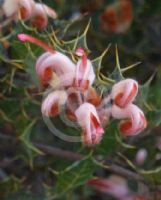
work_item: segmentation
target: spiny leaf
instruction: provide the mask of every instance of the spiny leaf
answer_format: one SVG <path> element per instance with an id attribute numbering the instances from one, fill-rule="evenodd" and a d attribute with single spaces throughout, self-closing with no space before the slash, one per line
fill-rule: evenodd
<path id="1" fill-rule="evenodd" d="M 88 30 L 90 26 L 90 21 L 89 21 L 83 33 L 79 36 L 78 35 L 75 39 L 68 41 L 63 41 L 64 45 L 69 49 L 73 51 L 78 47 L 81 47 L 89 51 L 87 44 L 87 40 L 86 37 Z"/>
<path id="2" fill-rule="evenodd" d="M 150 170 L 141 170 L 143 169 L 139 170 L 140 175 L 141 174 L 148 180 L 158 184 L 161 184 L 161 167 L 157 167 L 157 168 Z"/>
<path id="3" fill-rule="evenodd" d="M 155 127 L 159 126 L 161 123 L 161 110 L 152 110 L 154 111 L 149 111 L 146 115 L 148 122 L 148 127 L 154 128 Z"/>
<path id="4" fill-rule="evenodd" d="M 116 56 L 116 68 L 118 72 L 118 77 L 121 79 L 123 79 L 123 75 L 122 75 L 120 63 L 119 58 L 117 44 L 116 46 L 116 52 L 115 50 Z"/>
<path id="5" fill-rule="evenodd" d="M 85 184 L 87 180 L 88 180 L 92 177 L 93 169 L 94 171 L 94 166 L 93 162 L 90 158 L 88 159 L 87 159 L 75 162 L 73 166 L 66 171 L 61 173 L 59 173 L 58 179 L 55 190 L 56 192 L 56 197 L 58 197 L 61 193 L 61 195 L 65 195 L 68 191 L 72 190 L 77 187 Z"/>
<path id="6" fill-rule="evenodd" d="M 146 83 L 145 82 L 143 86 L 142 84 L 139 88 L 138 100 L 140 105 L 146 102 L 147 102 L 148 94 L 149 94 L 151 81 L 153 80 L 155 74 L 153 74 L 148 80 Z"/>
<path id="7" fill-rule="evenodd" d="M 105 49 L 101 55 L 93 60 L 92 61 L 93 65 L 99 70 L 100 70 L 102 62 L 103 59 L 106 54 L 109 50 L 111 46 L 111 45 L 110 43 L 106 49 Z"/>
<path id="8" fill-rule="evenodd" d="M 121 70 L 122 73 L 126 72 L 131 69 L 139 65 L 140 64 L 142 63 L 140 62 L 136 62 L 138 63 L 135 63 L 122 69 Z"/>
<path id="9" fill-rule="evenodd" d="M 33 158 L 36 156 L 34 155 L 40 154 L 38 155 L 43 155 L 43 153 L 32 144 L 30 139 L 31 131 L 36 122 L 35 118 L 25 129 L 21 136 L 19 138 L 23 143 L 25 146 L 27 153 L 29 157 L 29 161 L 30 167 L 33 167 Z"/>
<path id="10" fill-rule="evenodd" d="M 96 152 L 100 154 L 107 155 L 109 153 L 110 153 L 115 150 L 116 146 L 116 133 L 115 135 L 117 127 L 116 121 L 112 121 L 114 122 L 111 122 L 109 126 L 107 128 L 103 138 L 101 144 L 99 144 L 96 148 Z"/>
<path id="11" fill-rule="evenodd" d="M 129 149 L 135 149 L 137 147 L 124 143 L 122 140 L 122 139 L 119 134 L 116 134 L 116 139 L 119 144 L 123 147 Z"/>

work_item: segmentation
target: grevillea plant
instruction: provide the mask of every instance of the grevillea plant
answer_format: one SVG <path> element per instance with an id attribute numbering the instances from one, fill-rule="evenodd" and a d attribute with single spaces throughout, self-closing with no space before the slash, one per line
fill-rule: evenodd
<path id="1" fill-rule="evenodd" d="M 52 51 L 50 47 L 38 40 L 30 36 L 23 34 L 19 34 L 18 39 L 23 42 L 32 42 L 48 51 L 44 53 L 37 59 L 35 69 L 43 86 L 49 85 L 52 90 L 42 102 L 42 114 L 48 117 L 55 117 L 61 112 L 62 106 L 65 107 L 65 111 L 67 118 L 71 119 L 77 123 L 82 129 L 82 140 L 85 145 L 95 145 L 100 143 L 104 134 L 104 127 L 108 126 L 110 122 L 110 117 L 122 120 L 119 125 L 119 131 L 124 136 L 132 136 L 140 133 L 147 127 L 147 122 L 143 112 L 140 108 L 133 104 L 138 91 L 138 82 L 132 79 L 125 79 L 116 83 L 111 86 L 111 92 L 101 95 L 96 90 L 93 85 L 96 78 L 94 66 L 91 61 L 87 56 L 85 50 L 79 47 L 75 51 L 75 55 L 79 57 L 76 63 L 75 63 L 67 56 L 58 51 Z M 106 122 L 99 119 L 106 119 Z M 55 87 L 54 82 L 58 83 Z M 72 92 L 68 92 L 72 89 Z"/>
<path id="2" fill-rule="evenodd" d="M 161 158 L 161 144 L 160 127 L 161 121 L 160 96 L 160 89 L 161 79 L 159 74 L 160 60 L 150 65 L 151 59 L 160 53 L 153 46 L 153 40 L 143 40 L 149 32 L 140 25 L 140 20 L 146 26 L 144 14 L 141 5 L 152 5 L 143 1 L 136 1 L 135 4 L 139 4 L 139 11 L 135 9 L 133 2 L 129 0 L 117 0 L 108 2 L 101 0 L 78 1 L 22 0 L 5 0 L 1 3 L 0 44 L 0 75 L 1 79 L 0 106 L 0 180 L 0 199 L 8 200 L 12 199 L 37 200 L 71 199 L 72 200 L 88 199 L 144 200 L 153 200 L 153 196 L 160 200 L 160 192 Z M 138 63 L 125 67 L 120 66 L 119 56 L 122 63 L 131 63 L 138 59 L 144 62 L 140 68 L 134 68 Z M 151 75 L 155 70 L 153 66 L 158 64 L 158 74 Z M 111 41 L 117 45 L 108 45 Z M 61 15 L 56 21 L 57 13 Z M 158 28 L 155 33 L 157 39 Z"/>

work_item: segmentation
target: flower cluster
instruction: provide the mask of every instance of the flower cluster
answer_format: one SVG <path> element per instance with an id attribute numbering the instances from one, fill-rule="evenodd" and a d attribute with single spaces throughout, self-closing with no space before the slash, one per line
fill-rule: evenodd
<path id="1" fill-rule="evenodd" d="M 103 97 L 97 92 L 94 86 L 94 82 L 96 78 L 92 62 L 88 58 L 86 52 L 81 48 L 76 49 L 75 54 L 75 58 L 77 58 L 77 62 L 73 62 L 69 57 L 60 52 L 53 50 L 45 44 L 38 40 L 30 36 L 23 34 L 19 34 L 18 37 L 22 42 L 30 41 L 44 48 L 47 52 L 43 53 L 37 60 L 36 65 L 36 71 L 43 86 L 50 86 L 53 90 L 44 98 L 42 105 L 42 114 L 48 117 L 56 117 L 65 107 L 65 113 L 68 118 L 69 119 L 77 123 L 82 129 L 82 133 L 83 143 L 86 145 L 91 145 L 98 144 L 101 140 L 104 133 L 104 128 L 109 122 L 110 116 L 116 119 L 120 119 L 122 120 L 119 126 L 119 130 L 124 136 L 135 135 L 141 132 L 146 126 L 146 120 L 143 112 L 137 106 L 132 103 L 137 95 L 138 89 L 138 83 L 132 79 L 125 79 L 113 85 L 111 92 L 107 96 Z"/>
<path id="2" fill-rule="evenodd" d="M 35 3 L 35 1 L 33 0 L 5 0 L 3 4 L 2 9 L 6 17 L 11 17 L 15 20 L 19 19 L 18 18 L 18 15 L 20 15 L 20 18 L 25 21 L 30 19 L 31 21 L 32 26 L 33 26 L 39 29 L 42 29 L 46 27 L 48 23 L 48 16 L 54 19 L 57 18 L 57 15 L 55 11 L 49 7 L 44 4 L 40 3 Z"/>
<path id="3" fill-rule="evenodd" d="M 130 0 L 117 0 L 119 1 L 115 3 L 108 6 L 107 7 L 103 13 L 102 13 L 100 17 L 101 23 L 101 27 L 102 25 L 103 30 L 113 33 L 123 33 L 128 29 L 132 22 L 133 18 L 133 13 L 132 4 Z"/>
<path id="4" fill-rule="evenodd" d="M 114 118 L 119 119 L 126 119 L 122 121 L 119 126 L 119 129 L 123 135 L 135 135 L 139 133 L 146 128 L 147 124 L 144 114 L 142 111 L 140 111 L 142 110 L 132 103 L 133 102 L 138 91 L 138 85 L 136 81 L 132 79 L 126 79 L 117 83 L 113 86 L 111 94 L 111 98 L 113 101 L 114 102 L 111 109 L 111 114 Z"/>

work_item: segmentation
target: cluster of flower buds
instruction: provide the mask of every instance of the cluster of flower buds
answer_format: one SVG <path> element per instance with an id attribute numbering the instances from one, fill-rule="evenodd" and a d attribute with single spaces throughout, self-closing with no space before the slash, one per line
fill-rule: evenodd
<path id="1" fill-rule="evenodd" d="M 132 103 L 134 100 L 137 94 L 138 90 L 138 84 L 135 80 L 131 79 L 125 79 L 115 84 L 112 89 L 111 96 L 112 101 L 113 99 L 113 104 L 111 109 L 111 113 L 114 118 L 119 119 L 125 119 L 120 123 L 119 128 L 120 132 L 125 136 L 134 135 L 136 135 L 145 129 L 147 125 L 147 122 L 145 118 L 144 114 L 141 109 Z"/>
<path id="2" fill-rule="evenodd" d="M 3 12 L 5 16 L 9 18 L 9 17 L 15 19 L 13 20 L 17 20 L 19 15 L 21 19 L 25 21 L 30 19 L 33 26 L 39 29 L 42 29 L 46 27 L 48 23 L 48 16 L 54 19 L 57 18 L 57 13 L 52 9 L 44 4 L 40 3 L 35 3 L 35 1 L 33 0 L 5 0 L 2 7 Z"/>
<path id="3" fill-rule="evenodd" d="M 136 105 L 132 104 L 138 91 L 138 85 L 136 81 L 132 79 L 125 79 L 113 85 L 111 92 L 108 96 L 102 97 L 98 93 L 93 85 L 96 78 L 92 62 L 88 58 L 86 52 L 81 48 L 76 49 L 75 53 L 75 57 L 77 57 L 77 62 L 73 62 L 70 58 L 62 53 L 53 50 L 45 44 L 33 37 L 23 34 L 19 34 L 17 38 L 24 42 L 28 41 L 36 44 L 48 51 L 44 53 L 37 59 L 36 66 L 36 71 L 43 86 L 50 86 L 53 90 L 44 98 L 42 105 L 42 114 L 48 117 L 54 117 L 58 115 L 65 106 L 65 113 L 67 117 L 77 123 L 82 129 L 82 133 L 83 143 L 86 145 L 94 145 L 100 142 L 104 133 L 104 126 L 108 124 L 110 116 L 117 119 L 122 119 L 122 120 L 119 126 L 120 131 L 124 136 L 135 135 L 141 132 L 146 126 L 146 120 L 143 113 Z"/>
<path id="4" fill-rule="evenodd" d="M 126 31 L 130 26 L 132 22 L 133 18 L 133 12 L 131 0 L 117 0 L 119 1 L 115 3 L 108 6 L 107 7 L 103 13 L 102 13 L 100 17 L 101 23 L 101 27 L 102 25 L 103 30 L 113 33 L 122 33 L 126 32 Z"/>

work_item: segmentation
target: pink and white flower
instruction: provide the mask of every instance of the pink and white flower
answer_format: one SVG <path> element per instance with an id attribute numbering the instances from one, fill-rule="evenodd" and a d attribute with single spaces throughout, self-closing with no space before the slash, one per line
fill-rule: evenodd
<path id="1" fill-rule="evenodd" d="M 22 20 L 27 20 L 31 19 L 32 25 L 37 28 L 40 29 L 42 29 L 46 27 L 48 23 L 48 16 L 52 18 L 52 19 L 56 19 L 57 18 L 57 14 L 55 10 L 45 5 L 46 4 L 37 3 L 33 0 L 5 0 L 2 7 L 3 13 L 8 17 L 12 17 L 15 19 L 13 20 L 18 20 L 19 13 Z"/>
<path id="2" fill-rule="evenodd" d="M 88 103 L 83 103 L 83 104 L 79 106 L 79 107 L 75 112 L 75 113 L 77 120 L 78 124 L 82 127 L 83 131 L 82 135 L 83 137 L 83 143 L 86 145 L 92 145 L 97 144 L 101 141 L 104 131 L 101 125 L 96 109 L 92 104 Z"/>
<path id="3" fill-rule="evenodd" d="M 96 178 L 92 179 L 87 183 L 90 185 L 95 187 L 98 191 L 111 195 L 116 198 L 120 198 L 118 199 L 122 200 L 129 196 L 130 192 L 126 181 L 125 179 L 119 176 L 113 175 L 109 176 L 111 177 L 105 178 Z"/>
<path id="4" fill-rule="evenodd" d="M 78 48 L 76 51 L 76 55 L 80 57 L 81 57 L 77 63 L 76 68 L 76 73 L 75 77 L 74 86 L 79 87 L 83 89 L 88 89 L 88 87 L 92 85 L 94 81 L 95 77 L 95 72 L 94 74 L 93 66 L 90 60 L 88 58 L 87 60 L 87 56 L 86 54 L 82 48 Z"/>
<path id="5" fill-rule="evenodd" d="M 145 118 L 144 114 L 141 109 L 137 107 L 137 106 L 133 104 L 129 104 L 127 107 L 123 108 L 121 108 L 115 105 L 112 106 L 111 111 L 112 116 L 117 119 L 123 119 L 125 120 L 120 123 L 119 128 L 120 132 L 125 136 L 137 135 L 138 134 L 146 128 L 147 124 L 147 122 Z"/>
<path id="6" fill-rule="evenodd" d="M 111 94 L 111 98 L 113 99 L 115 104 L 120 107 L 123 108 L 127 106 L 128 104 L 132 103 L 136 96 L 138 91 L 138 84 L 135 80 L 131 79 L 127 79 L 123 80 L 115 84 L 112 88 Z"/>
<path id="7" fill-rule="evenodd" d="M 52 53 L 46 52 L 39 57 L 36 63 L 36 71 L 41 80 L 43 84 L 49 83 L 49 82 L 52 78 L 54 72 L 59 78 L 60 84 L 63 86 L 67 86 L 72 84 L 73 82 L 74 75 L 75 71 L 75 65 L 70 58 L 69 58 L 65 55 L 59 52 Z"/>
<path id="8" fill-rule="evenodd" d="M 57 12 L 56 14 L 55 10 L 52 9 L 44 4 L 36 3 L 35 6 L 34 11 L 31 17 L 31 22 L 33 26 L 39 28 L 37 29 L 42 29 L 46 27 L 48 23 L 48 16 L 54 19 L 58 18 L 57 17 Z"/>
<path id="9" fill-rule="evenodd" d="M 44 100 L 42 104 L 41 110 L 43 115 L 47 116 L 48 117 L 53 117 L 57 115 L 57 113 L 58 115 L 61 109 L 61 105 L 62 106 L 66 103 L 67 97 L 67 95 L 65 91 L 55 91 L 51 93 L 44 99 Z"/>

